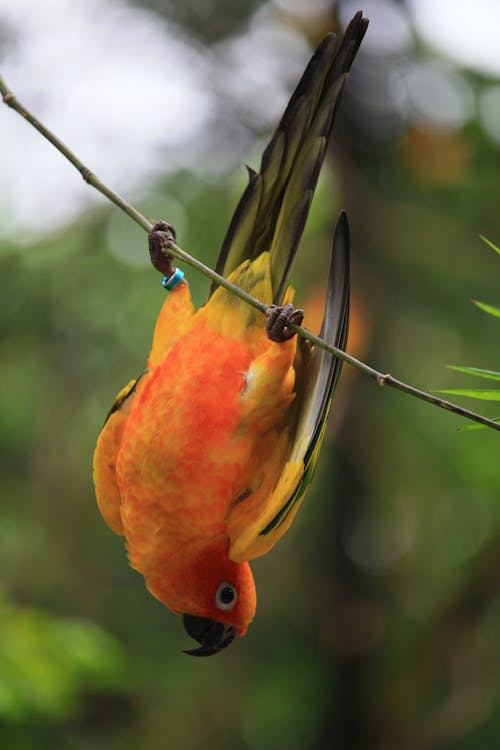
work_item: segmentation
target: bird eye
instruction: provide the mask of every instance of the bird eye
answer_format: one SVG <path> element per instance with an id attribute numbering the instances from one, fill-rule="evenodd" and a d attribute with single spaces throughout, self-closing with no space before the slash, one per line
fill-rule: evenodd
<path id="1" fill-rule="evenodd" d="M 235 606 L 237 599 L 237 591 L 232 585 L 224 581 L 218 586 L 215 597 L 215 601 L 217 608 L 223 611 L 229 611 Z"/>

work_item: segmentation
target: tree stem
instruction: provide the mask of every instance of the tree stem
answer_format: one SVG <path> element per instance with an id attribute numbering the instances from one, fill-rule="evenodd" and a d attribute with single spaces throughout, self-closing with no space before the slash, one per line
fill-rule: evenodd
<path id="1" fill-rule="evenodd" d="M 87 167 L 79 159 L 61 140 L 22 105 L 0 77 L 0 90 L 4 103 L 19 114 L 46 138 L 80 173 L 84 180 L 116 205 L 148 233 L 154 225 L 142 214 L 117 193 L 109 188 Z M 303 327 L 289 325 L 295 332 L 302 337 L 371 377 L 380 386 L 388 386 L 491 428 L 500 431 L 500 423 L 418 389 L 395 378 L 391 375 L 382 373 L 343 351 L 330 345 Z M 233 284 L 200 261 L 188 254 L 172 238 L 164 241 L 164 250 L 194 268 L 265 315 L 267 311 L 267 306 Z"/>

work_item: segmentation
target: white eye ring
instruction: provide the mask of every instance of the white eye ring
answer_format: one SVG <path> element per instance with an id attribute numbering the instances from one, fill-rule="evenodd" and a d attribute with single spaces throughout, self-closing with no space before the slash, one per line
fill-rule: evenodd
<path id="1" fill-rule="evenodd" d="M 236 588 L 228 582 L 224 581 L 218 586 L 215 597 L 215 602 L 218 609 L 224 611 L 229 611 L 233 609 L 236 603 L 238 596 Z"/>

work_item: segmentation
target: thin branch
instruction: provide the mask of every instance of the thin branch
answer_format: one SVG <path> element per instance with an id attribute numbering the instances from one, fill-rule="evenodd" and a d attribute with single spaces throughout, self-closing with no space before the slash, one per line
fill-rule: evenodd
<path id="1" fill-rule="evenodd" d="M 371 377 L 380 386 L 388 386 L 491 428 L 500 431 L 500 423 L 418 389 L 395 378 L 389 374 L 383 374 L 343 351 L 329 344 L 303 327 L 289 325 L 295 332 L 302 337 Z M 0 90 L 4 103 L 24 118 L 60 151 L 65 157 L 80 173 L 85 181 L 100 192 L 123 211 L 146 231 L 150 232 L 154 226 L 149 220 L 117 193 L 108 188 L 91 170 L 87 168 L 71 150 L 19 102 L 0 76 Z M 164 250 L 197 270 L 265 315 L 267 311 L 267 306 L 233 284 L 197 259 L 191 256 L 175 243 L 173 238 L 164 240 Z"/>
<path id="2" fill-rule="evenodd" d="M 4 103 L 18 113 L 38 131 L 75 166 L 85 181 L 100 192 L 119 207 L 144 229 L 149 232 L 152 227 L 151 223 L 137 210 L 99 180 L 62 141 L 21 104 L 14 94 L 9 89 L 0 75 L 0 90 Z"/>

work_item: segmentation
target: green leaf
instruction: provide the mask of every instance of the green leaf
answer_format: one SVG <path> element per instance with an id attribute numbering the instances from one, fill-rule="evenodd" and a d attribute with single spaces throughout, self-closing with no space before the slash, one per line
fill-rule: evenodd
<path id="1" fill-rule="evenodd" d="M 458 431 L 462 432 L 478 430 L 488 429 L 487 425 L 481 424 L 468 424 L 458 428 Z M 496 422 L 500 422 L 500 418 L 492 418 L 492 420 Z"/>
<path id="2" fill-rule="evenodd" d="M 492 401 L 500 401 L 500 390 L 472 389 L 442 389 L 434 392 L 438 393 L 459 396 L 463 396 L 481 400 Z"/>
<path id="3" fill-rule="evenodd" d="M 472 301 L 478 308 L 491 315 L 500 318 L 500 308 L 495 307 L 486 303 L 481 302 L 473 299 Z"/>
<path id="4" fill-rule="evenodd" d="M 479 235 L 482 241 L 484 242 L 492 249 L 497 253 L 500 254 L 500 248 L 493 244 L 489 239 L 482 235 Z"/>
<path id="5" fill-rule="evenodd" d="M 452 369 L 452 370 L 483 378 L 500 381 L 500 372 L 479 368 L 474 367 L 458 366 L 448 365 L 448 369 Z"/>
<path id="6" fill-rule="evenodd" d="M 57 721 L 65 720 L 78 714 L 88 692 L 121 692 L 127 683 L 127 664 L 125 655 L 117 641 L 91 621 L 55 618 L 50 614 L 40 609 L 12 606 L 2 599 L 0 591 L 0 722 L 27 722 L 42 718 Z"/>

